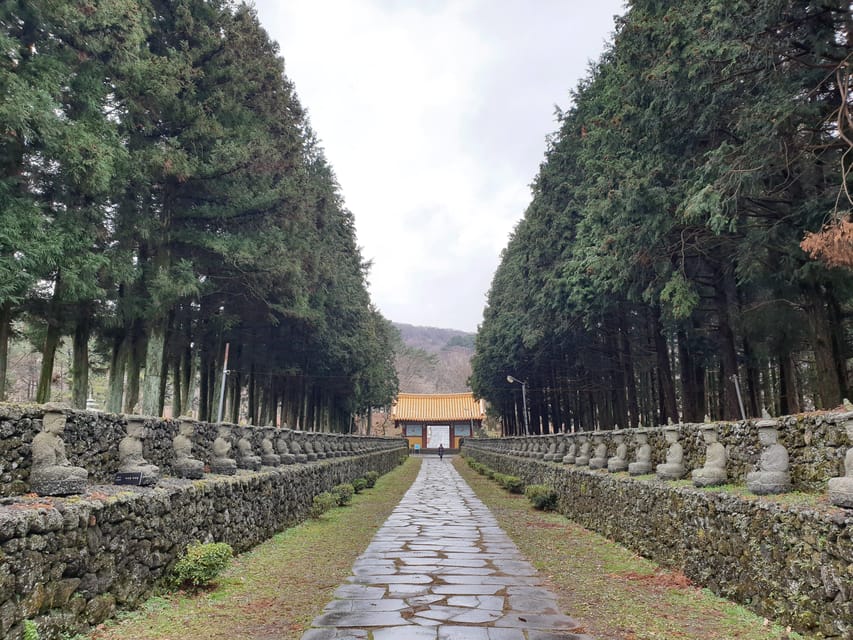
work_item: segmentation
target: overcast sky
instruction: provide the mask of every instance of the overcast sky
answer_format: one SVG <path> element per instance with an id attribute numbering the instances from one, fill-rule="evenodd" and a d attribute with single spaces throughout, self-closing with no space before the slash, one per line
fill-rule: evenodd
<path id="1" fill-rule="evenodd" d="M 255 0 L 260 21 L 280 47 L 288 77 L 292 80 L 336 174 L 348 208 L 354 213 L 362 255 L 373 263 L 369 278 L 372 300 L 390 321 L 474 331 L 480 323 L 490 282 L 509 235 L 530 201 L 529 187 L 544 156 L 546 136 L 556 129 L 555 107 L 568 108 L 570 92 L 600 54 L 614 29 L 614 15 L 623 12 L 623 0 L 284 0 Z"/>

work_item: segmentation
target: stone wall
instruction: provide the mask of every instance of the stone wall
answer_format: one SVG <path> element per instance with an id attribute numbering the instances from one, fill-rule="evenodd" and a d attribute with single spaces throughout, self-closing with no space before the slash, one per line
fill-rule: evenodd
<path id="1" fill-rule="evenodd" d="M 103 621 L 118 608 L 129 608 L 140 602 L 161 582 L 190 541 L 227 542 L 240 552 L 307 518 L 314 495 L 373 470 L 385 474 L 405 459 L 408 452 L 403 439 L 358 438 L 357 452 L 314 462 L 261 469 L 258 473 L 242 470 L 235 476 L 206 475 L 200 481 L 165 477 L 153 488 L 96 484 L 100 480 L 109 480 L 114 472 L 118 441 L 124 436 L 123 417 L 89 412 L 70 412 L 64 437 L 71 462 L 89 468 L 92 482 L 84 495 L 63 498 L 14 495 L 0 499 L 0 638 L 20 639 L 23 619 L 36 620 L 43 639 L 64 637 Z M 27 481 L 29 444 L 40 427 L 41 408 L 4 408 L 0 420 L 4 492 L 19 494 Z M 153 433 L 146 441 L 145 457 L 169 471 L 172 438 L 178 426 L 172 421 L 150 420 Z M 197 424 L 198 451 L 209 451 L 216 425 Z M 250 430 L 260 452 L 261 430 Z M 307 438 L 328 439 L 328 434 L 301 434 Z"/>
<path id="2" fill-rule="evenodd" d="M 62 437 L 70 464 L 86 468 L 92 483 L 110 483 L 118 467 L 118 446 L 126 434 L 127 416 L 94 411 L 69 410 L 63 410 L 67 417 L 67 423 Z M 0 403 L 0 496 L 20 495 L 29 492 L 29 473 L 31 461 L 30 446 L 34 437 L 41 429 L 45 406 L 5 404 Z M 171 475 L 173 461 L 172 440 L 178 432 L 179 421 L 145 417 L 144 422 L 148 433 L 143 443 L 143 457 L 149 462 L 159 467 L 162 475 Z M 193 457 L 208 463 L 212 458 L 212 445 L 217 435 L 218 424 L 195 422 L 195 433 L 193 437 Z M 361 448 L 369 448 L 387 440 L 383 438 L 337 434 L 291 431 L 292 436 L 304 440 L 324 440 L 357 444 Z M 274 435 L 282 430 L 272 427 L 262 427 L 229 425 L 232 429 L 232 439 L 235 443 L 244 433 L 252 442 L 255 454 L 260 455 L 262 441 L 265 435 Z M 237 455 L 234 447 L 231 455 Z"/>
<path id="3" fill-rule="evenodd" d="M 853 638 L 853 512 L 830 506 L 822 493 L 812 496 L 764 497 L 750 496 L 717 488 L 696 489 L 687 481 L 665 482 L 648 475 L 635 479 L 625 473 L 611 474 L 604 470 L 594 471 L 505 453 L 496 441 L 468 440 L 463 445 L 463 453 L 498 471 L 520 477 L 527 483 L 543 483 L 555 488 L 559 496 L 559 511 L 570 519 L 668 567 L 683 571 L 690 579 L 720 595 L 744 604 L 759 614 L 807 632 L 817 632 L 829 638 Z M 834 452 L 810 458 L 802 454 L 798 460 L 835 459 Z M 832 422 L 815 426 L 831 431 Z M 834 464 L 826 464 L 835 476 Z"/>
<path id="4" fill-rule="evenodd" d="M 853 418 L 853 413 L 828 413 L 782 417 L 777 419 L 779 443 L 785 446 L 789 455 L 793 488 L 804 491 L 824 491 L 829 478 L 844 475 L 844 457 L 847 449 L 853 445 L 843 425 Z M 746 475 L 756 467 L 761 451 L 758 437 L 757 420 L 735 422 L 717 422 L 718 439 L 726 448 L 728 460 L 727 469 L 731 482 L 744 482 Z M 633 440 L 634 429 L 504 438 L 500 440 L 505 451 L 525 446 L 545 451 L 553 443 L 563 442 L 566 446 L 580 435 L 601 435 L 608 446 L 608 456 L 614 455 L 616 446 L 613 442 L 614 434 L 622 434 L 628 446 L 628 460 L 634 460 L 636 446 Z M 673 425 L 680 433 L 679 441 L 684 449 L 684 466 L 688 471 L 704 466 L 705 446 L 701 433 L 702 424 L 689 423 Z M 668 445 L 664 437 L 664 426 L 645 429 L 652 450 L 652 466 L 664 462 Z"/>

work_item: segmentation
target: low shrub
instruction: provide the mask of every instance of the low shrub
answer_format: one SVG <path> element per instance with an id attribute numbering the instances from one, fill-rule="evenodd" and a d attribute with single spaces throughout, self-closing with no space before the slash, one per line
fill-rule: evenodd
<path id="1" fill-rule="evenodd" d="M 23 620 L 23 631 L 22 640 L 39 640 L 39 636 L 38 629 L 35 622 L 31 620 Z"/>
<path id="2" fill-rule="evenodd" d="M 375 486 L 376 482 L 380 476 L 379 472 L 372 470 L 365 473 L 364 478 L 367 484 L 367 488 L 372 488 Z"/>
<path id="3" fill-rule="evenodd" d="M 228 565 L 233 555 L 233 548 L 227 543 L 196 543 L 189 544 L 184 554 L 178 561 L 172 571 L 172 584 L 179 587 L 193 586 L 198 587 L 210 585 L 213 581 Z"/>
<path id="4" fill-rule="evenodd" d="M 352 485 L 355 492 L 357 494 L 364 490 L 368 486 L 365 478 L 357 478 L 352 481 Z"/>
<path id="5" fill-rule="evenodd" d="M 546 511 L 551 511 L 555 509 L 557 505 L 557 493 L 551 488 L 545 485 L 537 484 L 526 486 L 524 494 L 536 509 Z"/>
<path id="6" fill-rule="evenodd" d="M 337 500 L 336 496 L 329 492 L 323 492 L 313 497 L 311 510 L 310 514 L 312 518 L 319 518 L 324 513 L 335 507 L 337 504 Z"/>
<path id="7" fill-rule="evenodd" d="M 503 475 L 500 484 L 509 492 L 515 494 L 522 494 L 525 490 L 524 483 L 520 477 L 509 475 Z"/>
<path id="8" fill-rule="evenodd" d="M 355 492 L 353 485 L 349 483 L 342 483 L 332 488 L 332 493 L 335 497 L 338 506 L 345 506 L 350 503 Z"/>

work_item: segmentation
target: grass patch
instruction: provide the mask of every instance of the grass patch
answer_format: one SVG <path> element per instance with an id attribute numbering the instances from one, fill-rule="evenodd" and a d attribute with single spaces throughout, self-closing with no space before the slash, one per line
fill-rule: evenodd
<path id="1" fill-rule="evenodd" d="M 565 611 L 580 622 L 587 633 L 599 640 L 704 640 L 737 639 L 741 640 L 802 639 L 806 637 L 769 623 L 745 608 L 692 585 L 682 574 L 666 570 L 595 533 L 578 526 L 559 514 L 536 511 L 524 497 L 506 493 L 493 483 L 478 475 L 459 460 L 453 460 L 456 468 L 496 517 L 500 526 L 508 533 L 523 553 L 547 579 Z"/>
<path id="2" fill-rule="evenodd" d="M 351 573 L 353 563 L 364 550 L 416 477 L 421 463 L 420 458 L 410 457 L 405 463 L 377 480 L 374 488 L 354 496 L 349 507 L 331 509 L 318 518 L 288 529 L 234 559 L 214 590 L 194 596 L 180 592 L 152 597 L 140 610 L 123 614 L 120 618 L 99 626 L 89 637 L 94 640 L 209 640 L 298 640 L 331 599 L 334 591 Z"/>

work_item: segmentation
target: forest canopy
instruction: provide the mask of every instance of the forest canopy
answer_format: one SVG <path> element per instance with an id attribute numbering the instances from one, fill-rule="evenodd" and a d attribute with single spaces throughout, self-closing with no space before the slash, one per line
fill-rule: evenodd
<path id="1" fill-rule="evenodd" d="M 524 432 L 520 386 L 507 383 L 507 374 L 525 382 L 532 433 L 659 424 L 761 415 L 763 408 L 776 415 L 838 406 L 850 390 L 853 235 L 851 221 L 853 17 L 849 0 L 713 0 L 709 2 L 634 0 L 617 23 L 612 43 L 572 94 L 572 107 L 562 113 L 532 188 L 533 198 L 505 249 L 491 285 L 473 362 L 472 389 L 490 402 L 508 434 Z"/>
<path id="2" fill-rule="evenodd" d="M 42 351 L 42 369 L 35 400 L 48 401 L 57 346 L 64 335 L 73 339 L 73 404 L 86 407 L 91 344 L 110 362 L 107 410 L 161 415 L 168 395 L 173 416 L 188 412 L 197 398 L 196 416 L 215 420 L 226 345 L 228 349 L 225 419 L 265 425 L 279 420 L 302 428 L 350 430 L 353 414 L 391 402 L 397 387 L 392 348 L 395 330 L 371 304 L 366 283 L 367 266 L 356 244 L 354 222 L 274 44 L 262 29 L 253 8 L 226 0 L 9 0 L 0 7 L 0 394 L 5 393 L 9 341 L 15 331 L 24 332 Z"/>

